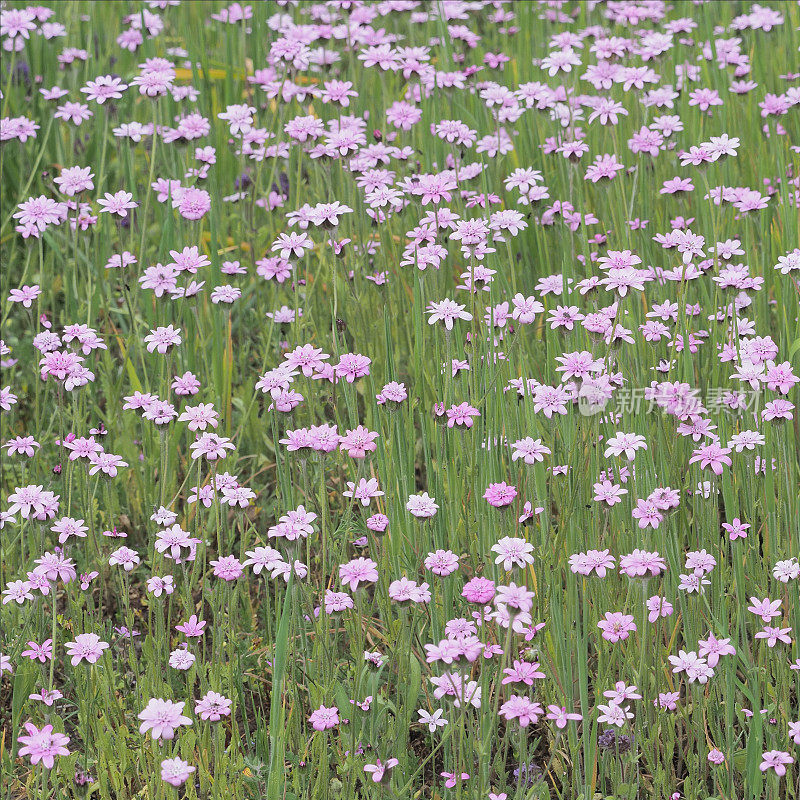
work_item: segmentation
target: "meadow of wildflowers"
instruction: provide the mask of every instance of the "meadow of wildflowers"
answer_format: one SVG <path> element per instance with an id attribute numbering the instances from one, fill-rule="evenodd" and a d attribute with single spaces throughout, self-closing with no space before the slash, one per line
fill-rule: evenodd
<path id="1" fill-rule="evenodd" d="M 341 799 L 512 800 L 797 800 L 800 796 L 800 390 L 800 6 L 795 2 L 405 0 L 306 2 L 75 2 L 0 4 L 1 477 L 0 522 L 0 767 L 3 800 Z"/>

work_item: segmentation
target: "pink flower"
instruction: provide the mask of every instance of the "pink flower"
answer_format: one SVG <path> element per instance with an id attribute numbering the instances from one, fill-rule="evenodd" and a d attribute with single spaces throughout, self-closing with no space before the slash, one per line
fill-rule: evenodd
<path id="1" fill-rule="evenodd" d="M 521 727 L 526 727 L 532 722 L 535 724 L 544 711 L 541 705 L 537 702 L 532 701 L 527 697 L 516 695 L 512 695 L 507 701 L 502 704 L 499 710 L 500 716 L 509 721 L 516 718 Z"/>
<path id="2" fill-rule="evenodd" d="M 570 555 L 569 560 L 570 568 L 573 573 L 589 576 L 594 571 L 599 577 L 604 578 L 608 570 L 614 569 L 615 559 L 610 553 L 608 549 L 602 551 L 590 550 L 585 553 L 578 553 Z"/>
<path id="3" fill-rule="evenodd" d="M 181 528 L 180 525 L 175 524 L 156 533 L 155 550 L 180 564 L 182 559 L 182 548 L 185 548 L 191 552 L 196 540 L 190 537 L 189 533 Z"/>
<path id="4" fill-rule="evenodd" d="M 672 655 L 668 656 L 668 660 L 672 664 L 673 668 L 672 672 L 676 674 L 681 672 L 685 672 L 690 683 L 697 681 L 704 685 L 714 674 L 713 668 L 708 665 L 705 659 L 693 651 L 687 652 L 680 650 L 677 656 Z"/>
<path id="5" fill-rule="evenodd" d="M 340 722 L 338 708 L 333 707 L 328 708 L 321 704 L 319 708 L 312 712 L 308 719 L 315 731 L 323 731 L 337 726 Z"/>
<path id="6" fill-rule="evenodd" d="M 113 552 L 109 558 L 108 563 L 111 565 L 121 565 L 125 572 L 131 572 L 140 561 L 139 556 L 133 549 L 123 546 Z"/>
<path id="7" fill-rule="evenodd" d="M 124 461 L 120 456 L 110 453 L 101 452 L 99 453 L 95 452 L 90 454 L 88 458 L 91 465 L 89 469 L 89 474 L 94 475 L 100 472 L 109 478 L 117 477 L 119 468 L 128 467 L 128 462 Z"/>
<path id="8" fill-rule="evenodd" d="M 48 707 L 52 707 L 55 702 L 63 697 L 63 694 L 57 689 L 53 690 L 45 689 L 44 688 L 38 693 L 33 693 L 29 695 L 29 699 L 34 700 L 38 700 L 44 703 Z"/>
<path id="9" fill-rule="evenodd" d="M 440 549 L 428 554 L 424 562 L 424 566 L 434 574 L 444 577 L 457 570 L 459 562 L 458 556 L 449 550 L 442 550 Z"/>
<path id="10" fill-rule="evenodd" d="M 601 712 L 598 716 L 598 723 L 608 723 L 622 728 L 626 721 L 631 719 L 635 716 L 630 711 L 630 706 L 623 707 L 611 701 L 609 704 L 598 704 L 597 709 Z"/>
<path id="11" fill-rule="evenodd" d="M 535 680 L 545 679 L 545 674 L 539 670 L 539 662 L 520 661 L 515 659 L 511 668 L 507 668 L 503 670 L 505 676 L 501 682 L 501 685 L 522 683 L 528 686 L 532 686 Z"/>
<path id="12" fill-rule="evenodd" d="M 108 643 L 100 640 L 99 636 L 93 633 L 85 633 L 77 635 L 74 641 L 65 644 L 65 648 L 67 655 L 71 656 L 71 662 L 73 666 L 79 664 L 81 660 L 85 659 L 88 663 L 93 664 L 97 662 L 102 655 L 104 650 L 110 647 Z"/>
<path id="13" fill-rule="evenodd" d="M 780 599 L 774 601 L 767 598 L 759 600 L 751 595 L 750 600 L 751 605 L 746 609 L 750 612 L 760 617 L 764 623 L 769 623 L 772 618 L 781 616 L 781 607 L 782 603 Z"/>
<path id="14" fill-rule="evenodd" d="M 68 541 L 69 537 L 74 536 L 80 538 L 86 538 L 88 529 L 82 519 L 78 520 L 70 517 L 61 517 L 51 528 L 52 531 L 59 534 L 59 544 L 63 544 Z"/>
<path id="15" fill-rule="evenodd" d="M 459 319 L 470 321 L 473 315 L 463 309 L 466 307 L 447 298 L 439 302 L 431 302 L 427 307 L 426 311 L 429 315 L 428 323 L 432 325 L 439 321 L 444 322 L 445 328 L 449 331 L 453 329 L 453 321 Z"/>
<path id="16" fill-rule="evenodd" d="M 139 205 L 132 200 L 133 195 L 123 190 L 121 190 L 112 195 L 106 191 L 105 197 L 98 200 L 98 204 L 101 206 L 100 213 L 104 213 L 116 214 L 123 218 L 127 217 L 128 210 L 135 208 Z"/>
<path id="17" fill-rule="evenodd" d="M 208 691 L 195 705 L 194 713 L 198 715 L 204 720 L 216 721 L 225 716 L 229 716 L 231 713 L 232 700 L 220 694 L 213 691 Z"/>
<path id="18" fill-rule="evenodd" d="M 538 385 L 533 391 L 534 407 L 534 413 L 542 412 L 546 418 L 551 419 L 554 414 L 566 415 L 567 411 L 567 404 L 571 398 L 567 391 L 561 386 Z"/>
<path id="19" fill-rule="evenodd" d="M 632 514 L 633 518 L 637 520 L 639 527 L 643 529 L 649 527 L 657 529 L 663 519 L 663 515 L 654 502 L 649 500 L 638 499 L 636 508 L 633 509 Z"/>
<path id="20" fill-rule="evenodd" d="M 751 526 L 749 524 L 743 523 L 738 517 L 733 519 L 730 523 L 722 523 L 723 528 L 729 536 L 730 540 L 734 541 L 738 538 L 746 538 L 747 532 Z"/>
<path id="21" fill-rule="evenodd" d="M 342 592 L 335 592 L 331 590 L 326 590 L 324 598 L 325 610 L 328 615 L 338 613 L 354 607 L 354 603 L 352 597 L 346 593 Z"/>
<path id="22" fill-rule="evenodd" d="M 175 669 L 183 671 L 190 669 L 194 664 L 196 660 L 196 656 L 192 653 L 183 645 L 171 652 L 168 662 L 169 666 Z"/>
<path id="23" fill-rule="evenodd" d="M 673 613 L 674 609 L 671 603 L 662 597 L 656 596 L 652 596 L 647 601 L 647 607 L 649 612 L 648 617 L 648 621 L 652 623 L 656 622 L 661 617 L 665 617 L 669 616 Z"/>
<path id="24" fill-rule="evenodd" d="M 800 745 L 800 721 L 795 722 L 790 722 L 788 725 L 788 734 L 795 744 Z"/>
<path id="25" fill-rule="evenodd" d="M 504 569 L 508 571 L 515 567 L 523 568 L 535 561 L 532 554 L 534 548 L 532 544 L 521 538 L 507 537 L 503 537 L 490 549 L 497 554 L 495 560 L 495 564 L 502 564 Z"/>
<path id="26" fill-rule="evenodd" d="M 42 663 L 52 659 L 52 639 L 49 638 L 40 645 L 33 641 L 27 641 L 28 649 L 21 652 L 20 655 L 34 660 L 38 660 Z"/>
<path id="27" fill-rule="evenodd" d="M 257 109 L 247 105 L 234 105 L 227 105 L 226 111 L 218 114 L 218 118 L 228 122 L 228 127 L 231 134 L 246 133 L 251 129 L 253 121 L 253 115 Z"/>
<path id="28" fill-rule="evenodd" d="M 147 350 L 152 353 L 157 350 L 161 354 L 165 354 L 171 347 L 180 345 L 182 341 L 180 328 L 174 328 L 171 324 L 167 326 L 160 326 L 150 332 L 150 334 L 143 339 L 147 345 Z"/>
<path id="29" fill-rule="evenodd" d="M 480 412 L 476 409 L 465 402 L 452 406 L 446 410 L 446 415 L 448 419 L 447 426 L 451 428 L 457 425 L 469 428 L 473 426 L 474 422 L 473 417 L 480 417 Z"/>
<path id="30" fill-rule="evenodd" d="M 385 532 L 389 524 L 389 520 L 387 516 L 380 513 L 376 513 L 367 518 L 366 523 L 366 527 L 373 532 L 381 534 Z"/>
<path id="31" fill-rule="evenodd" d="M 343 585 L 349 586 L 352 591 L 356 591 L 360 583 L 373 583 L 378 580 L 377 563 L 368 558 L 360 557 L 338 567 L 340 579 Z"/>
<path id="32" fill-rule="evenodd" d="M 33 228 L 33 235 L 38 236 L 40 232 L 45 230 L 49 225 L 58 224 L 66 218 L 67 213 L 65 204 L 60 204 L 51 198 L 42 195 L 37 198 L 32 197 L 20 204 L 13 216 L 25 230 Z"/>
<path id="33" fill-rule="evenodd" d="M 443 718 L 443 713 L 442 709 L 438 709 L 432 714 L 423 709 L 419 709 L 418 713 L 420 717 L 419 724 L 427 726 L 431 733 L 435 733 L 439 727 L 443 727 L 448 724 L 448 720 Z"/>
<path id="34" fill-rule="evenodd" d="M 678 701 L 680 696 L 680 692 L 669 692 L 665 693 L 659 693 L 658 698 L 653 702 L 655 707 L 672 711 L 676 710 Z"/>
<path id="35" fill-rule="evenodd" d="M 761 415 L 762 419 L 768 421 L 784 419 L 788 420 L 792 420 L 792 411 L 795 405 L 786 400 L 780 398 L 766 403 Z"/>
<path id="36" fill-rule="evenodd" d="M 475 577 L 466 583 L 462 590 L 462 596 L 469 602 L 481 605 L 485 605 L 491 602 L 495 595 L 495 586 L 494 582 L 486 578 L 480 577 Z"/>
<path id="37" fill-rule="evenodd" d="M 206 432 L 199 436 L 190 446 L 192 458 L 196 460 L 203 457 L 208 461 L 215 461 L 227 457 L 227 450 L 235 450 L 235 446 L 229 438 L 222 437 L 212 432 Z"/>
<path id="38" fill-rule="evenodd" d="M 541 439 L 534 439 L 530 436 L 512 443 L 512 461 L 522 458 L 526 464 L 531 465 L 544 460 L 544 456 L 551 454 L 551 450 L 542 444 Z"/>
<path id="39" fill-rule="evenodd" d="M 161 779 L 175 787 L 181 786 L 197 768 L 193 767 L 178 757 L 165 759 L 161 763 Z"/>
<path id="40" fill-rule="evenodd" d="M 203 635 L 207 622 L 203 620 L 198 621 L 197 615 L 192 615 L 190 616 L 188 621 L 176 626 L 174 628 L 189 638 L 196 638 Z"/>
<path id="41" fill-rule="evenodd" d="M 605 639 L 613 643 L 627 639 L 632 631 L 636 631 L 637 627 L 634 621 L 634 617 L 630 615 L 626 615 L 620 612 L 606 612 L 605 619 L 598 622 L 597 626 L 603 631 L 602 636 Z"/>
<path id="42" fill-rule="evenodd" d="M 391 758 L 384 762 L 377 758 L 376 764 L 368 764 L 363 767 L 365 773 L 370 774 L 374 783 L 381 783 L 386 779 L 388 780 L 390 770 L 399 764 L 398 758 Z"/>
<path id="43" fill-rule="evenodd" d="M 139 728 L 141 734 L 146 734 L 149 730 L 152 739 L 161 739 L 170 740 L 174 738 L 175 733 L 179 727 L 192 724 L 192 720 L 182 714 L 185 702 L 178 703 L 160 698 L 151 698 L 143 711 L 139 713 L 138 718 L 143 721 Z"/>
<path id="44" fill-rule="evenodd" d="M 535 594 L 527 589 L 523 586 L 517 586 L 513 581 L 507 586 L 498 586 L 496 595 L 494 600 L 497 611 L 502 615 L 508 615 L 513 618 L 519 612 L 527 613 L 530 612 Z"/>
<path id="45" fill-rule="evenodd" d="M 210 210 L 211 204 L 211 198 L 208 192 L 197 188 L 191 187 L 189 188 L 182 188 L 178 191 L 173 191 L 172 207 L 177 208 L 180 215 L 185 219 L 194 221 L 202 218 Z"/>
<path id="46" fill-rule="evenodd" d="M 638 449 L 647 450 L 647 444 L 644 436 L 631 433 L 626 433 L 618 432 L 615 436 L 608 439 L 607 447 L 604 453 L 605 457 L 612 455 L 617 456 L 624 454 L 632 462 Z"/>
<path id="47" fill-rule="evenodd" d="M 567 713 L 566 707 L 559 707 L 555 705 L 548 705 L 548 712 L 546 716 L 546 719 L 553 721 L 560 730 L 566 727 L 569 721 L 579 721 L 583 719 L 581 714 L 573 713 Z"/>
<path id="48" fill-rule="evenodd" d="M 724 448 L 715 442 L 708 444 L 694 450 L 692 456 L 689 461 L 690 464 L 699 462 L 702 469 L 710 467 L 716 475 L 720 475 L 723 469 L 723 465 L 731 466 L 732 462 L 728 454 L 731 452 L 731 448 Z"/>
<path id="49" fill-rule="evenodd" d="M 228 555 L 215 560 L 210 561 L 210 565 L 213 569 L 214 576 L 221 578 L 226 581 L 232 581 L 238 579 L 241 575 L 243 571 L 243 566 L 237 557 L 233 555 Z"/>
<path id="50" fill-rule="evenodd" d="M 489 484 L 483 496 L 486 501 L 491 505 L 498 508 L 506 507 L 511 504 L 517 495 L 517 488 L 504 482 Z"/>
<path id="51" fill-rule="evenodd" d="M 351 481 L 347 482 L 348 490 L 342 493 L 345 497 L 353 498 L 353 500 L 360 501 L 363 506 L 368 506 L 372 498 L 383 496 L 384 492 L 379 490 L 377 479 L 373 478 L 367 479 L 361 478 L 358 485 Z"/>
<path id="52" fill-rule="evenodd" d="M 620 573 L 630 577 L 657 576 L 667 569 L 666 560 L 656 552 L 650 552 L 636 549 L 629 554 L 624 555 L 620 559 Z"/>
<path id="53" fill-rule="evenodd" d="M 8 298 L 9 302 L 17 302 L 22 304 L 26 308 L 30 308 L 34 300 L 41 295 L 41 288 L 37 285 L 30 286 L 24 284 L 20 289 L 11 289 Z"/>
<path id="54" fill-rule="evenodd" d="M 129 87 L 118 77 L 110 75 L 103 75 L 87 82 L 86 86 L 81 87 L 80 91 L 86 95 L 88 100 L 92 100 L 101 105 L 107 100 L 112 99 L 122 99 L 122 92 Z"/>
<path id="55" fill-rule="evenodd" d="M 464 772 L 460 773 L 460 775 L 456 773 L 442 772 L 440 774 L 445 780 L 445 786 L 448 788 L 453 788 L 461 781 L 469 780 L 470 775 Z"/>
<path id="56" fill-rule="evenodd" d="M 339 448 L 350 457 L 360 459 L 365 458 L 368 452 L 373 452 L 377 449 L 377 445 L 375 441 L 379 437 L 379 433 L 368 430 L 366 427 L 359 425 L 355 429 L 346 431 L 346 434 L 340 437 L 340 441 Z"/>
<path id="57" fill-rule="evenodd" d="M 787 644 L 791 644 L 791 639 L 789 635 L 792 629 L 790 627 L 784 628 L 780 628 L 767 625 L 763 630 L 756 633 L 755 636 L 756 639 L 766 639 L 768 647 L 773 648 L 778 641 Z"/>
<path id="58" fill-rule="evenodd" d="M 148 592 L 152 593 L 156 597 L 160 597 L 162 594 L 171 595 L 174 591 L 173 575 L 168 575 L 163 577 L 157 576 L 152 576 L 147 580 L 146 584 Z"/>
<path id="59" fill-rule="evenodd" d="M 279 234 L 271 249 L 274 252 L 279 252 L 281 258 L 288 259 L 294 256 L 297 258 L 302 258 L 306 250 L 310 250 L 313 246 L 312 240 L 304 233 L 297 233 L 293 231 L 287 234 L 283 233 Z"/>
<path id="60" fill-rule="evenodd" d="M 340 362 L 334 366 L 336 377 L 343 378 L 349 383 L 353 383 L 355 379 L 371 374 L 369 368 L 372 360 L 362 354 L 354 353 L 345 353 L 340 358 Z"/>
<path id="61" fill-rule="evenodd" d="M 786 773 L 786 766 L 795 762 L 793 757 L 786 752 L 775 750 L 767 751 L 762 754 L 762 761 L 759 767 L 760 771 L 765 772 L 770 769 L 773 769 L 776 775 L 782 778 Z"/>
<path id="62" fill-rule="evenodd" d="M 376 400 L 379 405 L 384 405 L 388 402 L 394 404 L 399 404 L 408 398 L 407 391 L 404 384 L 393 381 L 384 385 L 380 393 L 376 395 Z M 389 407 L 395 407 L 393 405 Z"/>
<path id="63" fill-rule="evenodd" d="M 416 582 L 404 577 L 391 583 L 388 590 L 389 597 L 392 601 L 400 604 L 417 603 L 424 603 L 430 601 L 430 595 L 428 583 L 423 583 L 418 586 Z"/>
<path id="64" fill-rule="evenodd" d="M 560 70 L 566 73 L 571 72 L 573 66 L 581 66 L 581 59 L 570 46 L 566 46 L 559 50 L 553 50 L 547 56 L 541 60 L 540 65 L 543 70 L 547 70 L 549 76 L 553 78 Z"/>
<path id="65" fill-rule="evenodd" d="M 407 510 L 414 516 L 418 518 L 429 518 L 434 516 L 439 508 L 434 499 L 429 496 L 426 491 L 419 495 L 411 495 L 408 500 L 406 506 Z"/>
<path id="66" fill-rule="evenodd" d="M 17 737 L 17 741 L 24 745 L 18 750 L 18 755 L 22 756 L 26 755 L 30 757 L 31 764 L 35 765 L 41 762 L 44 767 L 50 769 L 54 766 L 55 756 L 69 755 L 70 753 L 66 746 L 71 738 L 60 733 L 54 732 L 51 724 L 44 725 L 40 731 L 32 722 L 26 722 L 24 726 L 27 733 Z"/>
<path id="67" fill-rule="evenodd" d="M 641 699 L 641 695 L 635 685 L 628 686 L 622 680 L 615 683 L 614 689 L 603 692 L 603 696 L 609 699 L 612 704 L 620 705 L 627 700 L 632 700 Z"/>
<path id="68" fill-rule="evenodd" d="M 705 657 L 709 666 L 713 668 L 717 665 L 721 656 L 728 655 L 736 655 L 736 650 L 730 643 L 730 639 L 726 638 L 719 640 L 715 637 L 713 633 L 709 633 L 707 640 L 698 640 L 698 652 L 701 657 Z"/>

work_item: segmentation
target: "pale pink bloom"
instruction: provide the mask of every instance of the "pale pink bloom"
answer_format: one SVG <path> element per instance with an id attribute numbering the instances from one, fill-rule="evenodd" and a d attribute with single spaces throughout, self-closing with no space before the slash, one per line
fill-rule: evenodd
<path id="1" fill-rule="evenodd" d="M 315 731 L 323 731 L 337 726 L 340 721 L 337 707 L 326 707 L 320 704 L 319 708 L 312 712 L 308 719 Z"/>
<path id="2" fill-rule="evenodd" d="M 154 698 L 149 700 L 144 710 L 137 715 L 142 722 L 139 728 L 140 733 L 145 734 L 149 731 L 153 740 L 159 739 L 172 740 L 179 727 L 192 724 L 191 719 L 182 714 L 185 702 L 174 702 L 168 699 Z"/>
<path id="3" fill-rule="evenodd" d="M 629 638 L 631 632 L 636 631 L 637 627 L 634 621 L 634 617 L 630 615 L 626 615 L 620 612 L 606 612 L 605 619 L 596 624 L 603 632 L 601 637 L 613 643 Z"/>
<path id="4" fill-rule="evenodd" d="M 24 726 L 26 733 L 17 737 L 17 741 L 22 744 L 18 752 L 19 756 L 29 756 L 32 766 L 41 763 L 47 769 L 53 769 L 55 756 L 66 756 L 71 753 L 66 746 L 71 737 L 55 732 L 51 724 L 44 725 L 40 731 L 32 722 L 26 722 Z"/>
<path id="5" fill-rule="evenodd" d="M 762 753 L 762 761 L 759 767 L 760 771 L 765 772 L 772 768 L 777 776 L 782 777 L 786 774 L 786 767 L 790 764 L 794 763 L 794 758 L 784 751 L 773 750 Z"/>
<path id="6" fill-rule="evenodd" d="M 73 666 L 77 665 L 80 661 L 85 659 L 89 664 L 93 664 L 97 662 L 105 650 L 109 647 L 108 643 L 101 640 L 99 636 L 93 633 L 86 633 L 77 635 L 74 641 L 65 643 L 65 649 L 68 656 L 71 656 L 71 662 Z"/>
<path id="7" fill-rule="evenodd" d="M 376 764 L 368 764 L 364 766 L 364 772 L 371 775 L 373 783 L 381 783 L 387 778 L 390 770 L 399 764 L 398 758 L 391 758 L 384 762 L 377 758 Z"/>
<path id="8" fill-rule="evenodd" d="M 559 707 L 555 705 L 548 705 L 548 712 L 546 716 L 546 719 L 553 721 L 558 728 L 562 729 L 567 726 L 569 721 L 579 721 L 583 719 L 582 715 L 577 713 L 568 713 L 566 707 Z"/>

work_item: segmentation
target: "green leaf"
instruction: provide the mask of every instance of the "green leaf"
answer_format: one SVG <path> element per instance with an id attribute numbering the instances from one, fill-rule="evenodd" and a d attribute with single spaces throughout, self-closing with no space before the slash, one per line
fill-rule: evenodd
<path id="1" fill-rule="evenodd" d="M 270 747 L 269 796 L 282 796 L 282 789 L 279 789 L 281 777 L 284 773 L 283 766 L 283 755 L 285 750 L 284 729 L 284 714 L 282 702 L 285 671 L 287 660 L 290 625 L 292 615 L 294 583 L 294 576 L 292 572 L 286 590 L 276 640 L 276 645 L 271 688 L 269 733 L 270 739 Z"/>

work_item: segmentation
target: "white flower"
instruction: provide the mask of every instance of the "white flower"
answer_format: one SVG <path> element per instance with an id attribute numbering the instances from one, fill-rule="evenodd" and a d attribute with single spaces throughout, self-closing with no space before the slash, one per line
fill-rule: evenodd
<path id="1" fill-rule="evenodd" d="M 432 715 L 423 709 L 419 709 L 418 713 L 420 717 L 419 723 L 428 727 L 431 733 L 434 733 L 437 729 L 437 727 L 442 727 L 448 725 L 448 720 L 444 719 L 442 709 L 437 709 Z"/>

